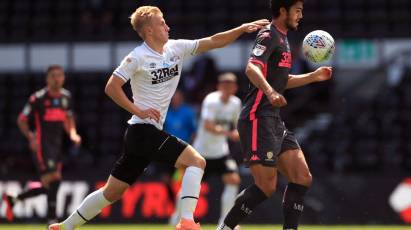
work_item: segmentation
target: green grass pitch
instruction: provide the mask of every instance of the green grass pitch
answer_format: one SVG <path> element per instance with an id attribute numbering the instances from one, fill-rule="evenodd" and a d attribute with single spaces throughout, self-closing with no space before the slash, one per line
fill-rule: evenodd
<path id="1" fill-rule="evenodd" d="M 410 230 L 411 226 L 391 226 L 387 225 L 379 226 L 370 226 L 364 225 L 354 226 L 350 226 L 302 226 L 298 229 L 303 230 Z M 145 230 L 156 230 L 173 229 L 170 225 L 130 225 L 126 224 L 122 225 L 95 225 L 89 224 L 77 229 L 82 230 Z M 46 230 L 45 225 L 15 224 L 9 224 L 7 225 L 0 225 L 0 229 L 3 230 Z M 243 225 L 241 229 L 244 230 L 280 230 L 282 226 L 278 225 Z M 204 230 L 215 230 L 215 225 L 203 225 L 202 228 Z"/>

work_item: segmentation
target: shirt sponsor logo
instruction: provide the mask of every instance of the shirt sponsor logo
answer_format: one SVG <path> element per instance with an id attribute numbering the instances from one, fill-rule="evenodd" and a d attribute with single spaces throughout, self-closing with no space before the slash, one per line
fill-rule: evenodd
<path id="1" fill-rule="evenodd" d="M 178 76 L 179 70 L 178 64 L 173 67 L 169 68 L 164 68 L 155 70 L 150 72 L 150 73 L 152 76 L 152 84 L 157 84 L 165 82 L 169 80 L 170 80 L 176 76 Z"/>
<path id="2" fill-rule="evenodd" d="M 65 111 L 63 109 L 59 108 L 48 108 L 45 110 L 44 119 L 45 121 L 52 122 L 56 122 L 65 121 L 67 115 Z"/>
<path id="3" fill-rule="evenodd" d="M 252 51 L 255 56 L 260 56 L 265 52 L 266 48 L 265 46 L 258 44 L 256 44 L 253 50 L 254 51 Z"/>

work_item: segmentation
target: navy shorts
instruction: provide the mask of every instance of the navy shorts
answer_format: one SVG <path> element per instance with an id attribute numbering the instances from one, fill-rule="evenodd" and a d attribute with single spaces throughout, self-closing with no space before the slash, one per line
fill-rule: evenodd
<path id="1" fill-rule="evenodd" d="M 42 175 L 52 172 L 61 171 L 62 165 L 62 149 L 63 151 L 62 143 L 62 139 L 50 138 L 44 137 L 38 142 L 37 151 L 32 153 L 33 160 L 35 165 L 38 172 Z"/>
<path id="2" fill-rule="evenodd" d="M 227 155 L 220 158 L 212 159 L 207 159 L 206 157 L 206 165 L 207 165 L 204 172 L 204 177 L 207 177 L 213 175 L 222 175 L 224 174 L 238 172 L 238 166 L 236 162 L 230 155 Z"/>
<path id="3" fill-rule="evenodd" d="M 111 172 L 111 175 L 120 180 L 129 184 L 129 185 L 133 184 L 151 162 L 163 162 L 169 165 L 174 166 L 177 159 L 183 151 L 188 145 L 186 142 L 164 131 L 158 129 L 154 126 L 149 124 L 135 124 L 130 126 L 126 129 L 123 146 L 123 152 L 121 156 L 115 164 Z"/>
<path id="4" fill-rule="evenodd" d="M 245 159 L 244 160 L 246 165 L 257 163 L 267 166 L 275 167 L 278 161 L 280 154 L 288 150 L 301 149 L 293 133 L 286 128 L 284 123 L 280 117 L 261 117 L 253 120 L 240 119 L 238 122 L 238 129 L 240 136 L 242 150 L 245 155 Z"/>

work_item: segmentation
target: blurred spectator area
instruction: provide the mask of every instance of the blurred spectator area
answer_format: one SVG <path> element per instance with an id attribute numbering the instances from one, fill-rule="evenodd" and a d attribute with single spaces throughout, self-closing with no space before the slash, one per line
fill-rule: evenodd
<path id="1" fill-rule="evenodd" d="M 138 36 L 131 28 L 129 22 L 129 16 L 140 5 L 157 5 L 164 11 L 166 20 L 171 29 L 171 37 L 196 38 L 208 35 L 240 24 L 249 21 L 261 18 L 269 18 L 268 0 L 214 0 L 204 1 L 182 0 L 169 0 L 165 1 L 155 0 L 144 0 L 140 1 L 130 0 L 69 0 L 1 0 L 0 5 L 0 42 L 22 42 L 29 41 L 33 42 L 72 41 L 116 41 L 135 40 Z M 305 3 L 304 18 L 301 28 L 302 34 L 315 29 L 322 29 L 328 31 L 336 37 L 359 37 L 363 38 L 382 37 L 402 37 L 411 35 L 411 30 L 407 29 L 411 21 L 411 2 L 407 0 L 310 0 Z"/>
<path id="2" fill-rule="evenodd" d="M 400 81 L 395 85 L 391 85 L 386 82 L 376 89 L 376 93 L 372 98 L 364 99 L 357 97 L 350 98 L 349 95 L 343 95 L 334 101 L 336 107 L 329 126 L 323 130 L 312 132 L 310 136 L 303 143 L 304 150 L 310 155 L 314 164 L 324 166 L 330 170 L 339 172 L 366 171 L 374 171 L 397 172 L 403 170 L 411 171 L 411 69 L 406 69 Z"/>

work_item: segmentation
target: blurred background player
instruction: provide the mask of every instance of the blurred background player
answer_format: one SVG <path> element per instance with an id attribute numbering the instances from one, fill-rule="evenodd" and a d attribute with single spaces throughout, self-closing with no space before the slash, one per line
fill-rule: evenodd
<path id="1" fill-rule="evenodd" d="M 234 206 L 218 229 L 231 230 L 250 214 L 261 203 L 273 195 L 277 186 L 277 170 L 289 181 L 283 197 L 283 213 L 284 219 L 283 230 L 297 230 L 298 222 L 304 208 L 303 199 L 312 181 L 312 177 L 303 153 L 293 133 L 287 129 L 280 116 L 280 108 L 288 103 L 282 94 L 287 89 L 299 87 L 314 82 L 324 81 L 330 79 L 332 71 L 330 67 L 321 67 L 310 73 L 298 75 L 291 75 L 290 71 L 292 64 L 291 50 L 288 42 L 287 35 L 287 30 L 296 30 L 303 15 L 303 0 L 271 0 L 271 7 L 273 19 L 271 23 L 259 31 L 246 70 L 246 74 L 250 82 L 248 91 L 238 124 L 238 128 L 241 140 L 242 149 L 246 156 L 246 162 L 250 168 L 254 183 L 240 193 L 235 202 Z"/>
<path id="2" fill-rule="evenodd" d="M 208 94 L 203 101 L 201 111 L 201 119 L 198 131 L 193 144 L 194 148 L 196 148 L 206 160 L 207 166 L 205 170 L 205 177 L 215 174 L 221 177 L 224 184 L 224 189 L 221 198 L 221 209 L 219 222 L 221 221 L 232 206 L 233 206 L 240 182 L 240 178 L 236 161 L 231 157 L 229 149 L 228 138 L 232 141 L 239 141 L 239 137 L 236 125 L 241 109 L 241 100 L 235 94 L 238 88 L 236 76 L 232 73 L 223 73 L 218 78 L 217 91 Z M 178 204 L 172 219 L 177 219 L 179 206 Z"/>
<path id="3" fill-rule="evenodd" d="M 169 33 L 170 29 L 163 18 L 163 14 L 158 7 L 148 6 L 140 6 L 130 17 L 133 28 L 144 41 L 124 58 L 119 67 L 113 72 L 106 85 L 105 92 L 116 104 L 133 114 L 125 134 L 123 146 L 124 152 L 113 168 L 105 186 L 88 195 L 77 209 L 63 222 L 50 225 L 49 230 L 71 230 L 78 226 L 82 225 L 96 216 L 103 208 L 120 199 L 124 193 L 138 178 L 149 164 L 156 161 L 165 162 L 178 168 L 182 167 L 186 168 L 183 178 L 181 193 L 181 219 L 175 228 L 195 230 L 201 227 L 194 222 L 193 213 L 196 207 L 200 189 L 200 185 L 205 165 L 205 160 L 195 149 L 185 142 L 163 131 L 163 126 L 168 107 L 179 82 L 183 61 L 191 56 L 228 45 L 233 42 L 242 34 L 254 32 L 270 22 L 265 19 L 245 24 L 230 30 L 197 40 L 169 40 Z M 129 79 L 133 96 L 133 102 L 128 99 L 122 87 Z"/>
<path id="4" fill-rule="evenodd" d="M 201 113 L 201 120 L 198 132 L 193 145 L 203 155 L 206 160 L 207 166 L 205 172 L 205 177 L 214 174 L 221 176 L 224 185 L 224 189 L 221 196 L 220 218 L 218 222 L 222 221 L 229 210 L 233 205 L 238 192 L 238 188 L 240 183 L 240 178 L 237 164 L 230 154 L 228 139 L 235 142 L 239 141 L 239 135 L 236 126 L 241 109 L 241 100 L 235 94 L 238 88 L 237 83 L 237 77 L 232 73 L 223 73 L 218 78 L 217 91 L 211 93 L 206 96 L 202 104 Z"/>
<path id="5" fill-rule="evenodd" d="M 56 222 L 56 200 L 58 189 L 62 179 L 61 170 L 62 166 L 61 157 L 63 145 L 64 131 L 66 131 L 75 145 L 79 146 L 81 142 L 81 138 L 77 133 L 75 122 L 72 109 L 72 101 L 70 92 L 63 88 L 65 80 L 65 76 L 63 68 L 58 65 L 52 65 L 47 68 L 46 80 L 47 86 L 31 95 L 23 110 L 16 121 L 21 132 L 27 139 L 31 150 L 35 165 L 40 173 L 41 186 L 34 187 L 15 196 L 3 194 L 3 199 L 6 203 L 7 207 L 7 218 L 9 221 L 13 220 L 13 207 L 15 203 L 37 195 L 43 194 L 47 194 L 47 223 Z M 34 122 L 34 130 L 30 129 L 30 122 Z"/>
<path id="6" fill-rule="evenodd" d="M 183 90 L 177 89 L 171 100 L 170 106 L 168 110 L 166 120 L 164 124 L 164 130 L 175 136 L 176 136 L 185 141 L 191 143 L 194 137 L 195 132 L 197 127 L 196 115 L 195 110 L 190 104 L 185 103 Z"/>

